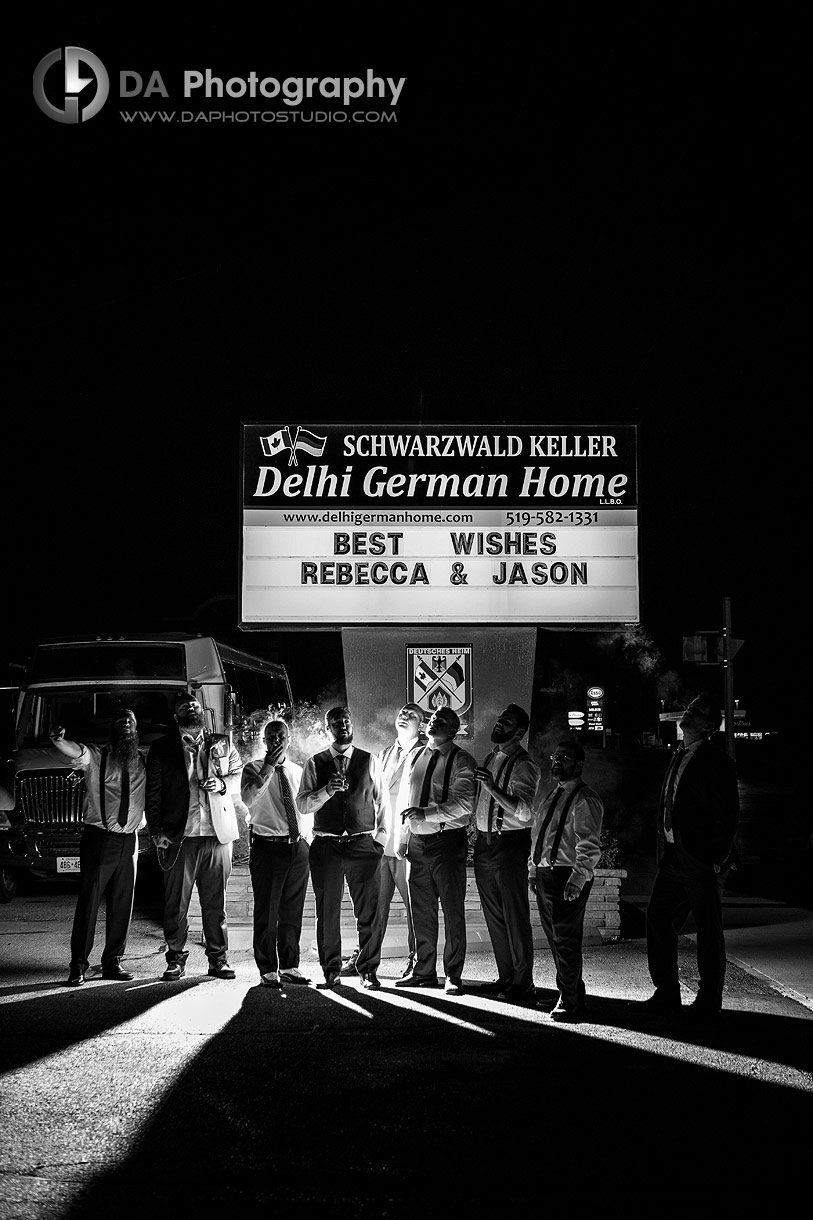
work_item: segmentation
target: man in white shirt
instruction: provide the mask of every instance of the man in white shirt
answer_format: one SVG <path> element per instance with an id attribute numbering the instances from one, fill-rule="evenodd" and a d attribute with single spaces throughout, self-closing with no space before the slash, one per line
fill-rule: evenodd
<path id="1" fill-rule="evenodd" d="M 110 741 L 106 745 L 82 744 L 65 739 L 65 728 L 57 727 L 51 734 L 52 745 L 74 769 L 85 772 L 85 794 L 80 852 L 80 887 L 73 923 L 68 986 L 83 985 L 94 941 L 98 910 L 103 894 L 106 902 L 106 937 L 101 961 L 103 978 L 122 981 L 130 980 L 135 976 L 121 967 L 132 914 L 138 855 L 138 830 L 144 818 L 146 771 L 144 758 L 139 750 L 136 716 L 130 708 L 123 708 L 113 716 Z"/>
<path id="2" fill-rule="evenodd" d="M 266 749 L 265 758 L 247 763 L 242 776 L 242 800 L 249 810 L 250 844 L 249 866 L 253 892 L 253 952 L 263 986 L 278 988 L 287 985 L 306 985 L 311 981 L 300 973 L 300 941 L 309 870 L 309 852 L 302 816 L 296 808 L 295 799 L 300 787 L 302 768 L 287 757 L 291 733 L 285 721 L 274 719 L 266 725 L 263 733 Z"/>
<path id="3" fill-rule="evenodd" d="M 539 769 L 520 743 L 530 725 L 527 711 L 515 704 L 509 704 L 496 720 L 491 736 L 493 748 L 481 767 L 477 767 L 478 793 L 475 815 L 478 832 L 474 850 L 474 874 L 497 966 L 498 979 L 482 988 L 512 1002 L 534 1006 L 536 999 L 533 977 L 534 952 L 527 879 L 527 863 L 531 853 L 531 807 L 540 777 Z"/>
<path id="4" fill-rule="evenodd" d="M 398 987 L 437 987 L 437 945 L 439 930 L 439 903 L 444 915 L 445 936 L 443 956 L 446 994 L 456 995 L 463 992 L 462 974 L 466 951 L 465 895 L 466 885 L 467 828 L 473 812 L 475 788 L 474 757 L 453 741 L 460 728 L 460 719 L 452 708 L 444 706 L 433 712 L 426 729 L 429 744 L 417 757 L 403 785 L 396 815 L 410 831 L 405 850 L 410 865 L 409 886 L 416 941 L 416 962 L 411 974 L 396 981 Z"/>
<path id="5" fill-rule="evenodd" d="M 581 779 L 585 758 L 583 747 L 575 741 L 562 740 L 551 756 L 551 774 L 555 782 L 553 788 L 539 800 L 534 812 L 531 835 L 532 847 L 529 882 L 536 895 L 540 917 L 554 960 L 559 998 L 550 1014 L 553 1021 L 575 1023 L 584 1018 L 586 999 L 583 977 L 583 926 L 587 901 L 601 854 L 600 834 L 603 817 L 603 804 L 598 794 Z"/>

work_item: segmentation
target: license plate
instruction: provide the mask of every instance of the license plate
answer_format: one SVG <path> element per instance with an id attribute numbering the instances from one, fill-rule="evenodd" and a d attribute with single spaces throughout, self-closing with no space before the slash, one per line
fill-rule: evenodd
<path id="1" fill-rule="evenodd" d="M 80 873 L 80 861 L 79 857 L 57 857 L 57 874 L 72 873 Z"/>

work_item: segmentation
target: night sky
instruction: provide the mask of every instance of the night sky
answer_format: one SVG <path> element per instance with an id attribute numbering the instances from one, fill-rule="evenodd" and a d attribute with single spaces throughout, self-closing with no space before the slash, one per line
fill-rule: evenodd
<path id="1" fill-rule="evenodd" d="M 253 652 L 287 651 L 304 693 L 337 664 L 338 637 L 238 632 L 240 421 L 385 421 L 444 425 L 577 422 L 638 424 L 642 622 L 671 664 L 679 664 L 682 635 L 722 625 L 722 598 L 732 598 L 733 634 L 747 642 L 736 663 L 736 693 L 771 717 L 790 681 L 783 651 L 799 580 L 800 444 L 792 438 L 802 398 L 803 258 L 801 106 L 802 38 L 792 6 L 676 5 L 588 5 L 532 23 L 533 6 L 504 4 L 475 12 L 466 6 L 330 5 L 331 18 L 307 5 L 256 26 L 257 6 L 230 5 L 215 24 L 143 4 L 126 32 L 110 8 L 79 6 L 51 18 L 43 9 L 15 36 L 7 241 L 9 407 L 5 425 L 5 662 L 24 660 L 35 640 L 46 635 L 191 628 L 205 620 Z M 159 71 L 176 94 L 183 69 L 208 66 L 225 75 L 376 75 L 407 78 L 393 125 L 123 125 L 119 119 L 118 70 Z M 50 121 L 32 101 L 31 75 L 45 53 L 67 43 L 93 50 L 111 72 L 111 97 L 98 117 L 75 127 Z M 161 106 L 205 107 L 174 98 Z"/>

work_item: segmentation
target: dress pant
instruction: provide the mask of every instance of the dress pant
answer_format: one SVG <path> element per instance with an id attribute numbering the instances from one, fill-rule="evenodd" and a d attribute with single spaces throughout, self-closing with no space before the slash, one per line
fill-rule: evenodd
<path id="1" fill-rule="evenodd" d="M 667 845 L 661 859 L 646 912 L 647 955 L 650 974 L 655 988 L 671 996 L 679 996 L 678 955 L 678 936 L 690 913 L 695 920 L 697 940 L 697 959 L 699 978 L 698 999 L 716 1008 L 721 1007 L 726 966 L 726 956 L 722 912 L 721 890 L 726 874 L 716 874 L 712 865 L 697 860 L 673 845 Z"/>
<path id="2" fill-rule="evenodd" d="M 260 973 L 298 968 L 300 961 L 300 940 L 309 871 L 308 846 L 304 838 L 292 844 L 288 840 L 264 836 L 252 831 L 250 848 L 249 865 L 253 894 L 253 948 L 254 958 Z"/>
<path id="3" fill-rule="evenodd" d="M 408 953 L 411 961 L 415 957 L 415 937 L 408 883 L 408 863 L 406 859 L 385 855 L 381 858 L 379 869 L 378 905 L 374 925 L 374 936 L 378 943 L 379 958 L 388 923 L 392 899 L 396 889 L 403 900 L 406 917 Z"/>
<path id="4" fill-rule="evenodd" d="M 309 859 L 316 909 L 316 936 L 319 961 L 325 975 L 341 970 L 341 911 L 345 879 L 352 900 L 357 929 L 359 954 L 356 964 L 359 973 L 376 970 L 380 963 L 380 943 L 376 944 L 373 928 L 378 903 L 378 871 L 384 848 L 369 833 L 354 836 L 334 837 L 315 835 L 310 846 Z"/>
<path id="5" fill-rule="evenodd" d="M 101 898 L 105 896 L 106 914 L 106 935 L 101 960 L 103 970 L 116 967 L 124 954 L 132 913 L 138 854 L 138 837 L 135 832 L 125 834 L 113 833 L 91 825 L 84 825 L 80 841 L 80 884 L 71 937 L 71 967 L 74 972 L 86 973 L 94 942 L 97 919 Z"/>
<path id="6" fill-rule="evenodd" d="M 446 978 L 461 979 L 467 949 L 465 909 L 467 837 L 465 827 L 426 835 L 409 834 L 407 857 L 410 865 L 409 887 L 416 942 L 416 957 L 413 972 L 416 977 L 437 978 L 437 946 L 439 931 L 439 903 L 443 913 L 445 928 L 443 962 Z"/>
<path id="7" fill-rule="evenodd" d="M 188 956 L 186 945 L 188 933 L 188 909 L 194 887 L 198 888 L 206 955 L 212 965 L 225 961 L 228 947 L 225 902 L 226 889 L 232 866 L 232 843 L 221 844 L 215 836 L 195 836 L 183 839 L 175 864 L 164 875 L 164 916 L 163 927 L 167 948 L 166 959 L 168 963 L 185 963 Z"/>
<path id="8" fill-rule="evenodd" d="M 592 879 L 583 886 L 579 898 L 569 901 L 564 900 L 564 890 L 573 869 L 568 865 L 536 868 L 536 894 L 540 917 L 553 957 L 556 974 L 556 982 L 562 1005 L 569 1011 L 577 1010 L 585 1004 L 585 987 L 583 981 L 583 926 L 587 900 L 593 884 Z"/>
<path id="9" fill-rule="evenodd" d="M 528 891 L 528 862 L 531 852 L 531 827 L 493 834 L 489 843 L 485 832 L 478 832 L 474 850 L 474 875 L 497 966 L 498 978 L 502 983 L 527 991 L 533 986 L 534 951 Z"/>

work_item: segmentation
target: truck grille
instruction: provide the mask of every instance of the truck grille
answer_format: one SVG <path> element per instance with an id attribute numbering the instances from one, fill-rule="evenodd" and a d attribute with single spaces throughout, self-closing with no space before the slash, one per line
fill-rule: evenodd
<path id="1" fill-rule="evenodd" d="M 76 829 L 81 828 L 85 791 L 84 777 L 75 772 L 56 772 L 39 771 L 29 774 L 21 774 L 16 777 L 16 806 L 23 814 L 27 823 L 36 827 L 53 831 Z"/>

